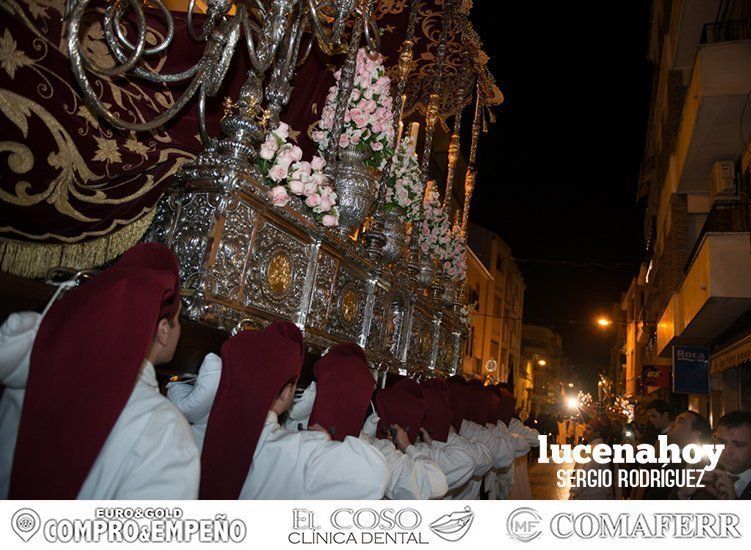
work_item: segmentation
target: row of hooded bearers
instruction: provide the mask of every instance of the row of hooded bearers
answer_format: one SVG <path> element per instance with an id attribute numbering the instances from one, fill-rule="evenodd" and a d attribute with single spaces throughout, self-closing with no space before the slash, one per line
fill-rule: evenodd
<path id="1" fill-rule="evenodd" d="M 0 497 L 28 499 L 449 499 L 478 499 L 484 489 L 490 498 L 506 498 L 514 480 L 514 462 L 537 443 L 537 433 L 512 417 L 515 401 L 507 390 L 464 381 L 462 377 L 416 381 L 406 377 L 374 393 L 376 383 L 361 347 L 347 343 L 332 347 L 314 366 L 314 381 L 303 391 L 295 391 L 305 352 L 302 334 L 294 324 L 279 321 L 260 331 L 243 331 L 224 342 L 220 355 L 207 355 L 194 382 L 170 382 L 165 397 L 159 390 L 154 367 L 171 361 L 181 334 L 178 261 L 168 248 L 152 243 L 134 246 L 109 268 L 55 302 L 46 314 L 27 312 L 12 314 L 0 328 Z"/>

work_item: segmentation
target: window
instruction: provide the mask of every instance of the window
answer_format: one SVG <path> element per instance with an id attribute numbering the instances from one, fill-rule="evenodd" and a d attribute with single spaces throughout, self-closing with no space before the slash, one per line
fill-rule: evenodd
<path id="1" fill-rule="evenodd" d="M 497 256 L 496 261 L 496 270 L 503 272 L 504 272 L 505 268 L 505 263 L 504 258 L 500 257 L 502 256 Z"/>

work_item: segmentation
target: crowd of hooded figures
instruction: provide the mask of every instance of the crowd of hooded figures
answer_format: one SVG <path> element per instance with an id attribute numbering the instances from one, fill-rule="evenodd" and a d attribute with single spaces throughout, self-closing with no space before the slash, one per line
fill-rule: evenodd
<path id="1" fill-rule="evenodd" d="M 219 355 L 207 354 L 194 380 L 168 382 L 164 396 L 154 368 L 172 361 L 180 336 L 180 283 L 177 259 L 168 248 L 152 243 L 134 246 L 110 267 L 53 303 L 44 314 L 29 311 L 10 314 L 0 329 L 0 496 L 7 499 L 480 499 L 530 498 L 525 456 L 538 442 L 538 433 L 514 417 L 515 401 L 508 389 L 458 377 L 414 380 L 405 376 L 380 389 L 361 347 L 351 343 L 336 344 L 315 363 L 312 382 L 305 388 L 296 388 L 307 349 L 301 331 L 291 322 L 276 322 L 261 330 L 244 330 L 226 340 Z"/>

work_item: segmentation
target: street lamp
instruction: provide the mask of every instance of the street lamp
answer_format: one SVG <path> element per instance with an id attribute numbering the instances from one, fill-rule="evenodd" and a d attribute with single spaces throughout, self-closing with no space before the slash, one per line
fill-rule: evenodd
<path id="1" fill-rule="evenodd" d="M 577 398 L 575 397 L 568 397 L 566 401 L 567 407 L 573 410 L 574 410 L 578 409 L 579 403 Z"/>
<path id="2" fill-rule="evenodd" d="M 541 366 L 545 366 L 547 364 L 545 359 L 539 359 L 537 362 L 538 365 Z"/>
<path id="3" fill-rule="evenodd" d="M 613 321 L 609 319 L 604 317 L 601 317 L 597 319 L 597 324 L 601 327 L 605 328 L 611 326 L 613 323 Z"/>
<path id="4" fill-rule="evenodd" d="M 569 388 L 573 388 L 574 386 L 575 385 L 571 382 L 569 382 L 568 385 Z"/>

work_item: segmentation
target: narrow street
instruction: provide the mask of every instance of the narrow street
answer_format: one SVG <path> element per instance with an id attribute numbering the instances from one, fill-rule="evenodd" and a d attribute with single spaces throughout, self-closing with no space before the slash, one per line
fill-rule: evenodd
<path id="1" fill-rule="evenodd" d="M 558 487 L 558 479 L 555 473 L 560 469 L 572 469 L 574 465 L 573 463 L 561 465 L 552 463 L 542 464 L 535 462 L 528 464 L 529 479 L 531 487 L 532 498 L 536 500 L 567 500 L 569 496 L 569 487 L 564 488 Z"/>

